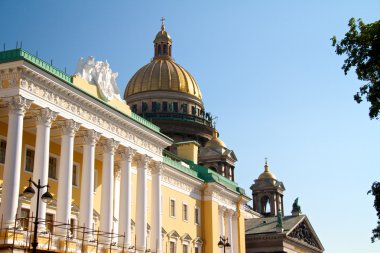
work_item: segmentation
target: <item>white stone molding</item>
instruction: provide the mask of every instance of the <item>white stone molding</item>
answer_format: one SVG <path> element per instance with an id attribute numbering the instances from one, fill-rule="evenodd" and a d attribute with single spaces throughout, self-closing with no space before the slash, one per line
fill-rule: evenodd
<path id="1" fill-rule="evenodd" d="M 101 135 L 101 134 L 97 132 L 94 130 L 87 130 L 82 136 L 84 140 L 84 144 L 87 145 L 95 146 L 99 139 Z"/>
<path id="2" fill-rule="evenodd" d="M 228 208 L 225 212 L 226 223 L 226 227 L 225 232 L 226 230 L 226 236 L 228 239 L 231 246 L 230 251 L 230 253 L 235 253 L 234 249 L 234 245 L 236 242 L 233 237 L 233 230 L 232 217 L 235 212 L 233 210 L 229 209 Z"/>
<path id="3" fill-rule="evenodd" d="M 52 122 L 57 117 L 57 113 L 48 108 L 41 108 L 34 111 L 37 125 L 35 151 L 33 178 L 33 181 L 36 182 L 40 181 L 41 185 L 48 185 L 49 164 L 49 160 L 50 154 L 49 155 L 50 139 L 50 129 Z M 35 215 L 40 219 L 45 221 L 46 215 L 46 205 L 43 201 L 39 201 L 39 213 Z M 31 206 L 31 210 L 36 210 L 37 202 L 37 198 L 41 198 L 41 196 L 47 191 L 47 187 L 40 190 L 40 196 L 34 195 L 32 199 Z M 41 230 L 45 230 L 45 223 L 40 223 Z"/>
<path id="4" fill-rule="evenodd" d="M 80 126 L 78 123 L 70 119 L 59 123 L 63 133 L 61 143 L 61 150 L 59 170 L 58 172 L 59 174 L 58 194 L 57 199 L 57 214 L 56 219 L 58 222 L 69 223 L 71 216 L 71 210 L 73 171 L 73 164 L 74 142 L 74 137 Z M 67 232 L 67 225 L 62 227 L 57 227 L 57 233 L 58 233 L 64 236 Z"/>
<path id="5" fill-rule="evenodd" d="M 205 189 L 204 190 L 203 200 L 211 200 L 216 202 L 220 205 L 224 206 L 229 209 L 236 210 L 238 202 L 242 203 L 242 200 L 241 195 L 230 190 L 224 186 L 217 183 L 208 183 Z M 245 197 L 244 200 L 246 199 Z"/>
<path id="6" fill-rule="evenodd" d="M 231 248 L 232 252 L 237 253 L 238 253 L 238 212 L 234 212 L 232 216 L 232 242 L 233 242 L 231 246 L 232 246 Z"/>
<path id="7" fill-rule="evenodd" d="M 122 161 L 126 161 L 131 162 L 133 161 L 133 158 L 136 154 L 136 150 L 132 148 L 128 147 L 125 148 L 120 152 L 119 153 Z"/>
<path id="8" fill-rule="evenodd" d="M 106 139 L 102 141 L 101 144 L 103 148 L 103 152 L 107 153 L 111 153 L 114 154 L 118 147 L 120 143 L 117 141 L 113 139 Z"/>
<path id="9" fill-rule="evenodd" d="M 0 214 L 2 218 L 4 227 L 9 227 L 13 225 L 16 216 L 18 204 L 20 183 L 21 161 L 22 146 L 24 113 L 31 106 L 31 101 L 19 96 L 7 98 L 9 106 L 8 132 L 7 136 L 6 153 L 4 165 L 3 180 L 0 211 Z"/>

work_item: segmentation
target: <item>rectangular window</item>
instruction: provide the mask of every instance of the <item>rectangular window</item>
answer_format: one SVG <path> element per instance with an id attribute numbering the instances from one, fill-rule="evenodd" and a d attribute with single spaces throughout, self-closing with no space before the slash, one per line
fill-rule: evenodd
<path id="1" fill-rule="evenodd" d="M 182 113 L 186 113 L 187 114 L 188 109 L 188 105 L 185 103 L 184 102 L 181 106 L 181 111 Z"/>
<path id="2" fill-rule="evenodd" d="M 175 249 L 175 242 L 171 241 L 169 243 L 169 248 L 170 248 L 169 252 L 171 253 L 175 253 L 176 252 Z"/>
<path id="3" fill-rule="evenodd" d="M 162 110 L 163 112 L 167 112 L 168 110 L 168 104 L 165 100 L 163 103 L 162 101 Z"/>
<path id="4" fill-rule="evenodd" d="M 131 110 L 133 111 L 131 112 L 137 113 L 137 104 L 133 104 Z"/>
<path id="5" fill-rule="evenodd" d="M 174 112 L 178 112 L 178 102 L 173 102 L 173 110 Z"/>
<path id="6" fill-rule="evenodd" d="M 197 111 L 195 106 L 193 106 L 192 105 L 191 110 L 192 115 L 196 115 L 196 113 Z"/>
<path id="7" fill-rule="evenodd" d="M 25 168 L 25 170 L 29 172 L 33 172 L 34 162 L 34 157 L 35 153 L 34 150 L 27 148 L 26 151 Z"/>
<path id="8" fill-rule="evenodd" d="M 57 179 L 57 158 L 55 157 L 50 156 L 49 159 L 49 169 L 48 174 L 49 178 L 56 179 Z"/>
<path id="9" fill-rule="evenodd" d="M 183 253 L 188 253 L 188 245 L 183 245 Z"/>
<path id="10" fill-rule="evenodd" d="M 200 214 L 199 210 L 200 212 L 199 208 L 196 207 L 195 210 L 194 216 L 194 220 L 195 224 L 200 224 Z"/>
<path id="11" fill-rule="evenodd" d="M 23 230 L 28 230 L 29 226 L 29 219 L 30 211 L 31 210 L 27 209 L 22 208 L 21 210 L 20 225 L 22 226 Z"/>
<path id="12" fill-rule="evenodd" d="M 0 140 L 0 163 L 4 164 L 5 160 L 6 148 L 6 141 L 4 140 Z"/>
<path id="13" fill-rule="evenodd" d="M 175 201 L 174 199 L 170 199 L 170 216 L 175 217 L 176 213 L 175 210 Z"/>
<path id="14" fill-rule="evenodd" d="M 54 215 L 52 214 L 46 213 L 46 219 L 45 221 L 46 225 L 46 229 L 51 233 L 53 233 L 54 225 Z"/>
<path id="15" fill-rule="evenodd" d="M 195 253 L 200 253 L 199 250 L 200 249 L 196 246 L 195 245 L 194 252 Z"/>
<path id="16" fill-rule="evenodd" d="M 78 186 L 79 181 L 78 177 L 79 179 L 79 171 L 78 167 L 80 167 L 76 164 L 73 164 L 73 172 L 72 185 L 74 186 Z"/>
<path id="17" fill-rule="evenodd" d="M 76 220 L 72 218 L 70 220 L 70 228 L 71 236 L 74 237 L 75 236 L 75 232 L 74 229 L 76 224 Z"/>
<path id="18" fill-rule="evenodd" d="M 183 219 L 184 221 L 188 221 L 188 205 L 187 204 L 183 204 L 183 211 L 182 209 L 183 213 Z"/>

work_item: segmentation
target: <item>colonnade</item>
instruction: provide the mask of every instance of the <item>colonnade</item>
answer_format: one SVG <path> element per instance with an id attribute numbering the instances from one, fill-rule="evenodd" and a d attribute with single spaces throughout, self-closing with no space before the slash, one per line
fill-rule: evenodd
<path id="1" fill-rule="evenodd" d="M 85 129 L 80 131 L 84 141 L 83 146 L 82 176 L 81 180 L 80 199 L 79 225 L 91 229 L 93 224 L 95 151 L 97 143 L 102 149 L 102 180 L 101 203 L 100 230 L 106 233 L 112 233 L 114 229 L 120 234 L 125 234 L 125 239 L 120 239 L 118 243 L 120 247 L 124 240 L 126 248 L 131 245 L 131 209 L 132 195 L 131 190 L 132 180 L 131 175 L 132 161 L 135 156 L 138 160 L 137 172 L 136 211 L 136 246 L 137 252 L 145 252 L 147 243 L 147 172 L 152 166 L 152 200 L 151 207 L 152 211 L 151 242 L 151 252 L 162 252 L 161 229 L 161 177 L 162 163 L 153 160 L 145 154 L 139 154 L 130 147 L 121 145 L 118 141 L 106 137 L 92 129 Z M 9 106 L 7 143 L 3 177 L 2 200 L 0 210 L 3 220 L 3 225 L 11 227 L 17 214 L 20 180 L 24 114 L 31 107 L 32 101 L 18 95 L 6 99 Z M 58 189 L 57 200 L 56 220 L 60 222 L 67 222 L 71 216 L 71 208 L 72 192 L 74 139 L 79 130 L 80 124 L 71 119 L 60 120 L 57 124 L 62 131 Z M 33 181 L 39 181 L 44 185 L 48 184 L 50 132 L 52 123 L 57 117 L 58 113 L 46 108 L 32 109 L 36 119 L 36 138 Z M 113 210 L 114 204 L 114 166 L 115 154 L 120 155 L 120 197 L 118 206 L 120 210 Z M 39 201 L 38 219 L 46 219 L 46 203 Z M 36 210 L 36 198 L 41 196 L 47 190 L 45 188 L 40 191 L 40 196 L 34 196 L 31 203 L 31 210 Z M 113 227 L 113 216 L 119 216 L 118 228 Z M 57 233 L 66 234 L 66 228 L 58 228 Z M 109 243 L 111 238 L 103 237 L 103 242 Z M 88 233 L 85 240 L 91 239 Z"/>

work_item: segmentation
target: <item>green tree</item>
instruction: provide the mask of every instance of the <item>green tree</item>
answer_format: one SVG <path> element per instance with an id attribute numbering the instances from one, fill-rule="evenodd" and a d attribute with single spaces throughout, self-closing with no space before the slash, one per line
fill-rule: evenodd
<path id="1" fill-rule="evenodd" d="M 379 119 L 380 105 L 380 20 L 372 23 L 366 24 L 360 19 L 356 20 L 351 18 L 348 25 L 349 26 L 349 30 L 341 41 L 337 41 L 335 36 L 331 39 L 338 55 L 347 54 L 348 57 L 346 58 L 342 67 L 346 75 L 351 68 L 356 67 L 355 71 L 359 80 L 365 81 L 366 83 L 362 85 L 354 96 L 354 98 L 357 103 L 361 103 L 364 97 L 370 104 L 369 115 L 371 119 Z"/>
<path id="2" fill-rule="evenodd" d="M 354 95 L 354 99 L 357 103 L 361 103 L 364 97 L 370 104 L 369 113 L 370 119 L 379 119 L 380 105 L 380 20 L 372 23 L 366 24 L 360 19 L 356 20 L 352 17 L 349 21 L 349 30 L 341 41 L 337 41 L 335 35 L 332 39 L 333 45 L 337 54 L 340 55 L 346 54 L 347 56 L 342 67 L 346 75 L 351 68 L 356 68 L 355 71 L 359 80 L 365 81 L 365 83 L 360 87 L 358 92 Z M 375 198 L 374 202 L 374 206 L 377 212 L 378 219 L 377 226 L 372 230 L 373 234 L 371 238 L 372 242 L 380 238 L 380 182 L 374 182 L 371 189 L 368 194 L 372 193 Z"/>

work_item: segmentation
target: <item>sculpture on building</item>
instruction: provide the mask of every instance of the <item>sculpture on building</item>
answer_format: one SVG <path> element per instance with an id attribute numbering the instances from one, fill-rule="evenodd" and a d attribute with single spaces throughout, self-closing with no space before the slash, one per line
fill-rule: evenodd
<path id="1" fill-rule="evenodd" d="M 85 61 L 82 57 L 79 59 L 75 73 L 88 82 L 97 85 L 99 93 L 102 99 L 108 101 L 114 98 L 121 100 L 120 93 L 116 80 L 118 73 L 112 71 L 108 62 L 96 61 L 94 57 L 90 56 Z"/>

